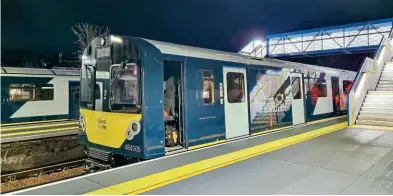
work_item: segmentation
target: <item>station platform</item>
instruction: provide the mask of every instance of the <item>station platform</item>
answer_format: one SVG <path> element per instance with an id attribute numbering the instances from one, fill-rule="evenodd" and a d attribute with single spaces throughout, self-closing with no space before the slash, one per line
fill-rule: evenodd
<path id="1" fill-rule="evenodd" d="M 347 127 L 346 117 L 294 127 L 288 129 L 227 142 L 212 146 L 129 165 L 37 187 L 15 192 L 9 194 L 37 195 L 84 194 L 110 195 L 117 194 L 208 194 L 393 194 L 393 132 L 352 128 Z"/>
<path id="2" fill-rule="evenodd" d="M 22 141 L 47 138 L 77 134 L 79 128 L 78 123 L 79 125 L 79 120 L 55 120 L 51 121 L 31 122 L 25 123 L 1 124 L 1 131 L 0 135 L 1 139 L 1 143 L 5 143 Z"/>

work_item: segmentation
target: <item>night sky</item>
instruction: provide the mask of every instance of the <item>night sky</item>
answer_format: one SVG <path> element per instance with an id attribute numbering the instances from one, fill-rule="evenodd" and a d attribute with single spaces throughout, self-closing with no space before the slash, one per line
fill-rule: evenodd
<path id="1" fill-rule="evenodd" d="M 270 34 L 356 22 L 393 17 L 393 0 L 191 0 L 72 0 L 2 0 L 1 9 L 1 20 L 2 24 L 1 35 L 2 50 L 17 49 L 28 50 L 47 55 L 52 55 L 63 51 L 67 56 L 75 51 L 74 38 L 70 27 L 79 22 L 85 22 L 109 26 L 112 33 L 141 37 L 163 41 L 227 51 L 237 52 L 252 39 Z"/>

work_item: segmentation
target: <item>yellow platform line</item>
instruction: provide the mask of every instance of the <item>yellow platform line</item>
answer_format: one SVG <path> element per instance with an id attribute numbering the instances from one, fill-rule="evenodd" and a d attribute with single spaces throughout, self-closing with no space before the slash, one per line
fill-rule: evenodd
<path id="1" fill-rule="evenodd" d="M 80 122 L 70 122 L 66 123 L 60 123 L 44 125 L 37 125 L 22 127 L 17 127 L 5 128 L 1 128 L 1 132 L 5 132 L 19 130 L 33 129 L 38 128 L 52 127 L 57 126 L 74 125 L 76 125 Z"/>
<path id="2" fill-rule="evenodd" d="M 79 126 L 75 126 L 77 127 L 69 127 L 63 128 L 51 129 L 35 131 L 29 131 L 13 133 L 4 134 L 0 134 L 1 137 L 6 137 L 10 136 L 23 135 L 32 134 L 48 132 L 62 131 L 73 130 L 78 130 L 79 128 Z"/>
<path id="3" fill-rule="evenodd" d="M 267 153 L 291 145 L 317 137 L 326 134 L 342 129 L 347 127 L 347 122 L 344 122 L 311 131 L 293 136 L 262 144 L 256 146 L 230 153 L 193 163 L 154 174 L 129 181 L 90 192 L 85 193 L 91 195 L 104 195 L 111 194 L 109 195 L 122 194 L 139 194 L 145 192 L 185 179 L 216 169 Z"/>
<path id="4" fill-rule="evenodd" d="M 28 124 L 43 123 L 52 122 L 67 121 L 67 120 L 71 121 L 75 121 L 78 119 L 57 119 L 59 120 L 54 120 L 38 121 L 27 122 L 13 123 L 6 123 L 0 124 L 1 127 L 6 126 L 21 125 Z"/>

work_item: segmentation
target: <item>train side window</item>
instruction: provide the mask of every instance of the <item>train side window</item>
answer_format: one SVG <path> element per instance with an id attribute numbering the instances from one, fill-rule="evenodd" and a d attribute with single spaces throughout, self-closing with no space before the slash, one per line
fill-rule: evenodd
<path id="1" fill-rule="evenodd" d="M 348 80 L 343 80 L 343 94 L 348 94 L 350 89 L 351 89 L 352 85 L 353 82 Z"/>
<path id="2" fill-rule="evenodd" d="M 54 91 L 53 84 L 10 84 L 9 89 L 9 97 L 11 101 L 34 101 L 53 100 L 54 98 Z"/>
<path id="3" fill-rule="evenodd" d="M 315 83 L 312 86 L 310 90 L 311 92 L 312 97 L 327 97 L 327 89 L 326 80 L 319 80 L 319 82 L 317 78 L 315 78 L 310 80 L 314 80 Z"/>
<path id="4" fill-rule="evenodd" d="M 292 88 L 292 93 L 293 99 L 301 99 L 301 92 L 300 77 L 293 77 L 292 80 L 291 84 Z"/>
<path id="5" fill-rule="evenodd" d="M 228 72 L 226 77 L 227 81 L 227 98 L 229 103 L 241 103 L 245 101 L 245 92 L 244 77 L 243 73 L 240 73 Z"/>
<path id="6" fill-rule="evenodd" d="M 203 94 L 204 104 L 210 104 L 214 103 L 215 96 L 214 91 L 215 88 L 214 83 L 214 76 L 212 71 L 203 71 Z"/>

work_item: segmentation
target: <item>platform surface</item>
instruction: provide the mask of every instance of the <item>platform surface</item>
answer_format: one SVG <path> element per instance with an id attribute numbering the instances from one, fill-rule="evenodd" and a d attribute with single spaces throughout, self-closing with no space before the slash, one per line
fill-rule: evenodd
<path id="1" fill-rule="evenodd" d="M 73 195 L 80 194 L 139 194 L 160 186 L 171 181 L 177 181 L 188 176 L 188 177 L 217 168 L 237 162 L 280 148 L 323 134 L 341 129 L 346 126 L 345 116 L 328 120 L 321 122 L 315 122 L 309 123 L 305 126 L 295 127 L 290 128 L 273 133 L 265 134 L 228 142 L 213 146 L 181 153 L 138 163 L 91 174 L 50 184 L 11 193 L 12 194 L 56 195 L 63 194 Z"/>
<path id="2" fill-rule="evenodd" d="M 200 195 L 209 194 L 388 194 L 393 195 L 393 132 L 386 131 L 350 128 L 346 128 L 344 119 L 337 119 L 290 129 L 283 131 L 225 143 L 219 145 L 125 166 L 21 191 L 10 194 L 58 195 L 63 194 L 155 194 L 159 195 L 170 194 L 196 194 Z"/>
<path id="3" fill-rule="evenodd" d="M 145 193 L 151 195 L 160 195 L 169 194 L 173 195 L 190 194 L 204 195 L 209 194 L 244 194 L 248 195 L 259 194 L 342 194 L 350 195 L 355 194 L 384 194 L 393 195 L 393 132 L 346 128 L 346 129 L 300 143 L 250 159 L 171 184 Z"/>

